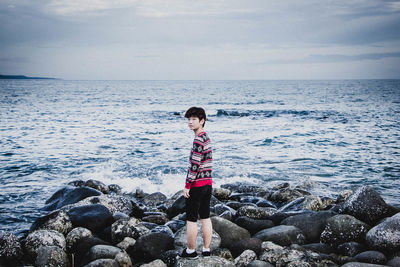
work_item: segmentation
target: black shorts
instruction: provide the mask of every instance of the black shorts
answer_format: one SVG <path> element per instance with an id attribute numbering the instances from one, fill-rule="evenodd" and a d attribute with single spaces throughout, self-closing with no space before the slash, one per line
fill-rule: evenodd
<path id="1" fill-rule="evenodd" d="M 197 222 L 198 218 L 202 219 L 206 219 L 210 217 L 210 202 L 212 191 L 212 185 L 206 185 L 199 187 L 192 187 L 189 192 L 190 197 L 186 199 L 186 213 L 187 221 Z"/>

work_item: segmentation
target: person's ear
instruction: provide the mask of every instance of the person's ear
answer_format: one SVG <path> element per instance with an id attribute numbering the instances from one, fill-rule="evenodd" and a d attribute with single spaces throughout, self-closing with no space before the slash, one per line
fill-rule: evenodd
<path id="1" fill-rule="evenodd" d="M 204 125 L 205 121 L 205 119 L 201 119 L 200 124 L 203 125 Z"/>

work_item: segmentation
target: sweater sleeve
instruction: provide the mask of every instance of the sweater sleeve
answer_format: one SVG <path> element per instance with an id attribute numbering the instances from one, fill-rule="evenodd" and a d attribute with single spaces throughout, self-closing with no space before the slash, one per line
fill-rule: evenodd
<path id="1" fill-rule="evenodd" d="M 187 175 L 186 178 L 185 188 L 190 189 L 193 183 L 195 182 L 203 156 L 204 150 L 204 142 L 199 138 L 195 138 L 191 152 L 189 161 L 190 165 L 188 169 Z"/>

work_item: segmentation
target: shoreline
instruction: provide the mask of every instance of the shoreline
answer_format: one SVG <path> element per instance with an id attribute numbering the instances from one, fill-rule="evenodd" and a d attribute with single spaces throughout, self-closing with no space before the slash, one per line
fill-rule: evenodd
<path id="1" fill-rule="evenodd" d="M 184 197 L 181 190 L 169 198 L 160 192 L 146 193 L 141 190 L 127 194 L 122 192 L 121 187 L 114 184 L 108 185 L 96 180 L 76 180 L 56 192 L 47 200 L 43 210 L 49 212 L 33 223 L 29 231 L 21 229 L 19 237 L 12 232 L 0 232 L 0 266 L 90 266 L 141 266 L 185 266 L 190 266 L 202 264 L 209 266 L 357 266 L 357 262 L 394 266 L 400 263 L 400 208 L 388 205 L 372 187 L 362 185 L 354 191 L 345 190 L 335 199 L 313 195 L 309 192 L 313 186 L 312 182 L 294 186 L 284 182 L 270 189 L 244 183 L 226 184 L 214 189 L 211 204 L 211 218 L 213 225 L 212 256 L 193 260 L 181 259 L 177 256 L 186 245 Z M 197 250 L 201 252 L 202 240 L 200 230 L 197 241 Z"/>

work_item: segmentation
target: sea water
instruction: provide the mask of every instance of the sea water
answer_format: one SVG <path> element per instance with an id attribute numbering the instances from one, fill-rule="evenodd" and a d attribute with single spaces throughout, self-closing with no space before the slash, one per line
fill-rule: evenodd
<path id="1" fill-rule="evenodd" d="M 187 125 L 184 113 L 190 106 L 202 106 L 209 116 L 205 128 L 212 141 L 214 166 L 213 173 L 214 185 L 237 182 L 246 182 L 269 187 L 282 182 L 314 184 L 310 190 L 319 195 L 334 197 L 342 190 L 368 184 L 376 189 L 389 204 L 400 204 L 400 80 L 337 80 L 315 81 L 79 81 L 57 80 L 0 80 L 0 230 L 27 229 L 36 218 L 44 214 L 40 209 L 54 192 L 74 180 L 96 179 L 108 184 L 119 184 L 125 193 L 141 189 L 148 193 L 159 191 L 169 196 L 183 188 L 188 164 L 188 158 L 194 135 Z"/>

